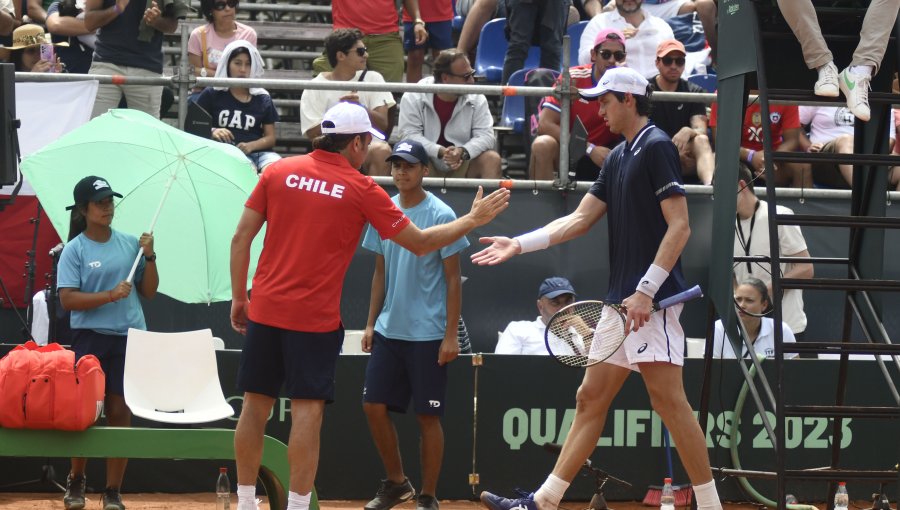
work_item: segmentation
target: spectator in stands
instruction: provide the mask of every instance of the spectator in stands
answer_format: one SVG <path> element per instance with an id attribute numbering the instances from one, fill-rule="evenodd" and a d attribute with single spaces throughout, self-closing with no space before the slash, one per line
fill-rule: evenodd
<path id="1" fill-rule="evenodd" d="M 496 143 L 493 131 L 493 118 L 486 99 L 483 94 L 429 93 L 406 92 L 401 100 L 399 128 L 401 138 L 415 140 L 424 146 L 430 158 L 435 177 L 501 178 L 501 160 L 499 154 L 493 149 Z M 422 79 L 419 84 L 439 83 L 448 85 L 465 86 L 474 83 L 474 72 L 465 53 L 451 48 L 440 53 L 433 66 L 433 76 Z"/>
<path id="2" fill-rule="evenodd" d="M 67 72 L 79 74 L 87 74 L 90 68 L 96 36 L 93 32 L 86 29 L 84 22 L 83 0 L 59 0 L 51 3 L 47 10 L 46 25 L 54 43 L 66 42 L 68 46 L 57 47 L 57 53 Z"/>
<path id="3" fill-rule="evenodd" d="M 854 124 L 855 118 L 852 112 L 845 107 L 815 106 L 799 106 L 799 117 L 801 125 L 808 126 L 809 136 L 808 141 L 804 135 L 801 140 L 803 146 L 808 152 L 832 154 L 854 154 Z M 853 165 L 824 162 L 804 165 L 810 169 L 811 177 L 816 184 L 833 188 L 847 188 L 852 185 Z M 895 124 L 891 122 L 889 128 L 890 146 L 896 137 L 895 132 Z"/>
<path id="4" fill-rule="evenodd" d="M 760 105 L 755 101 L 746 107 L 742 130 L 742 138 L 739 159 L 753 169 L 755 179 L 765 180 L 765 164 L 763 146 L 763 131 Z M 787 152 L 799 150 L 801 129 L 799 119 L 799 111 L 797 105 L 770 105 L 770 125 L 773 148 L 779 152 Z M 811 185 L 802 165 L 790 163 L 780 163 L 775 165 L 776 186 L 784 186 L 803 187 Z M 717 103 L 712 103 L 710 115 L 710 125 L 713 143 L 715 146 L 717 131 Z"/>
<path id="5" fill-rule="evenodd" d="M 425 28 L 428 34 L 427 41 L 421 44 L 416 44 L 415 21 L 405 8 L 402 16 L 404 28 L 403 44 L 406 52 L 406 83 L 415 83 L 422 79 L 422 69 L 425 59 L 425 52 L 427 48 L 431 49 L 433 59 L 437 57 L 440 51 L 454 47 L 452 38 L 453 0 L 429 0 L 421 4 L 421 17 L 425 24 Z"/>
<path id="6" fill-rule="evenodd" d="M 868 94 L 871 77 L 878 72 L 890 36 L 900 8 L 900 0 L 875 0 L 867 7 L 860 35 L 860 39 L 849 66 L 839 73 L 833 61 L 833 57 L 823 38 L 811 0 L 778 0 L 778 5 L 791 28 L 800 43 L 807 67 L 818 71 L 818 79 L 813 88 L 815 95 L 836 98 L 841 90 L 847 99 L 847 106 L 856 117 L 863 121 L 870 120 L 870 108 L 868 102 Z"/>
<path id="7" fill-rule="evenodd" d="M 562 61 L 562 44 L 571 0 L 545 0 L 538 2 L 531 0 L 507 0 L 508 17 L 507 24 L 508 44 L 503 66 L 502 83 L 506 83 L 514 72 L 524 67 L 525 60 L 532 45 L 540 46 L 540 67 L 559 71 Z"/>
<path id="8" fill-rule="evenodd" d="M 741 165 L 738 174 L 737 214 L 735 227 L 734 256 L 771 256 L 769 241 L 769 214 L 767 202 L 757 198 L 754 192 L 753 183 L 754 179 L 747 165 Z M 801 341 L 807 325 L 807 319 L 803 307 L 802 290 L 796 289 L 784 290 L 781 300 L 783 320 L 794 333 L 797 339 Z M 799 226 L 793 225 L 778 226 L 779 256 L 784 257 L 810 257 L 805 240 Z M 771 279 L 771 265 L 767 262 L 734 262 L 734 282 L 742 282 L 752 275 L 765 283 L 768 295 L 772 296 Z M 813 277 L 814 269 L 811 263 L 792 263 L 781 263 L 780 268 L 782 278 L 808 279 Z M 777 211 L 779 215 L 793 214 L 792 210 L 777 204 Z"/>
<path id="9" fill-rule="evenodd" d="M 576 118 L 580 120 L 587 132 L 588 143 L 585 155 L 578 160 L 575 170 L 577 180 L 592 181 L 596 180 L 603 162 L 613 147 L 620 142 L 621 137 L 612 133 L 607 124 L 599 115 L 596 103 L 573 97 L 571 104 L 570 129 Z M 538 118 L 537 136 L 532 143 L 528 177 L 539 180 L 553 180 L 559 171 L 560 103 L 554 96 L 547 96 L 542 103 Z M 597 33 L 590 51 L 591 64 L 572 67 L 570 71 L 573 86 L 582 89 L 593 88 L 607 69 L 615 67 L 617 62 L 623 62 L 626 57 L 625 36 L 621 31 L 614 29 L 605 29 Z"/>
<path id="10" fill-rule="evenodd" d="M 717 44 L 717 0 L 643 0 L 643 8 L 652 15 L 664 20 L 684 14 L 696 12 L 701 22 L 706 40 L 710 47 L 710 57 L 714 63 Z M 603 7 L 606 12 L 615 8 L 617 0 L 612 0 Z M 586 0 L 586 4 L 590 3 L 590 10 L 597 9 L 600 0 Z"/>
<path id="11" fill-rule="evenodd" d="M 708 122 L 705 103 L 677 102 L 658 102 L 653 105 L 650 117 L 655 124 L 669 135 L 678 149 L 684 177 L 696 176 L 702 184 L 711 184 L 715 168 L 715 164 L 711 147 L 707 133 Z M 668 39 L 661 42 L 657 49 L 656 66 L 659 73 L 654 79 L 649 80 L 651 89 L 657 91 L 688 93 L 705 93 L 704 89 L 681 78 L 685 65 L 686 50 L 683 44 L 675 39 Z"/>
<path id="12" fill-rule="evenodd" d="M 399 30 L 398 12 L 394 0 L 332 0 L 333 29 L 358 29 L 364 36 L 362 46 L 369 50 L 368 66 L 370 70 L 378 72 L 387 82 L 402 82 L 404 70 L 404 55 L 402 39 Z M 419 0 L 403 0 L 403 6 L 413 20 L 413 28 L 415 45 L 423 45 L 428 37 L 425 21 L 420 17 Z M 332 70 L 335 64 L 330 57 L 324 55 L 314 59 L 313 70 L 316 75 Z M 380 155 L 382 162 L 390 152 Z"/>
<path id="13" fill-rule="evenodd" d="M 579 64 L 587 64 L 591 61 L 590 51 L 594 46 L 590 45 L 601 30 L 611 28 L 620 30 L 628 40 L 628 58 L 625 65 L 634 69 L 649 80 L 656 76 L 655 57 L 657 48 L 662 40 L 675 38 L 672 29 L 664 20 L 652 15 L 642 8 L 643 0 L 620 0 L 616 5 L 616 10 L 602 13 L 592 19 L 585 28 L 581 38 L 579 49 Z"/>
<path id="14" fill-rule="evenodd" d="M 85 28 L 90 31 L 103 27 L 98 33 L 93 62 L 88 74 L 109 76 L 114 75 L 142 77 L 158 77 L 162 75 L 163 65 L 162 42 L 164 33 L 174 33 L 178 25 L 178 17 L 183 18 L 190 8 L 186 0 L 165 1 L 162 10 L 156 0 L 152 0 L 151 7 L 147 8 L 146 3 L 138 0 L 86 0 Z M 129 107 L 159 118 L 162 99 L 162 86 L 100 84 L 93 108 L 92 118 L 118 106 L 124 95 Z M 150 36 L 148 41 L 140 40 L 146 35 Z"/>
<path id="15" fill-rule="evenodd" d="M 766 284 L 757 278 L 749 277 L 740 282 L 734 292 L 734 299 L 738 309 L 738 314 L 749 341 L 757 355 L 773 359 L 775 354 L 774 318 L 759 316 L 771 311 L 772 305 Z M 736 358 L 732 344 L 726 337 L 722 320 L 717 320 L 714 327 L 714 336 L 713 355 L 717 358 Z M 796 340 L 790 327 L 782 320 L 782 343 L 794 343 Z M 741 358 L 747 358 L 750 352 L 744 344 Z M 784 359 L 791 359 L 796 357 L 797 353 L 784 353 Z"/>
<path id="16" fill-rule="evenodd" d="M 389 109 L 396 104 L 390 92 L 372 92 L 352 90 L 352 85 L 348 84 L 349 91 L 305 89 L 301 97 L 301 130 L 311 140 L 322 134 L 320 124 L 326 111 L 339 102 L 350 102 L 359 104 L 368 110 L 371 122 L 376 129 L 385 132 L 389 129 Z M 360 81 L 376 83 L 384 83 L 384 79 L 378 71 L 367 69 L 368 49 L 365 45 L 365 37 L 359 29 L 337 29 L 325 38 L 325 50 L 331 70 L 316 75 L 313 81 L 342 81 L 347 82 Z M 390 167 L 386 160 L 392 150 L 386 142 L 373 139 L 369 147 L 368 154 L 362 169 L 372 175 L 389 175 Z"/>
<path id="17" fill-rule="evenodd" d="M 257 34 L 253 28 L 236 21 L 238 0 L 201 0 L 200 13 L 208 23 L 194 29 L 191 33 L 188 44 L 188 58 L 196 73 L 202 77 L 215 75 L 218 63 L 222 60 L 225 47 L 231 42 L 237 40 L 247 40 L 253 47 L 257 46 Z"/>
<path id="18" fill-rule="evenodd" d="M 236 145 L 248 158 L 257 172 L 262 173 L 267 166 L 282 158 L 272 150 L 276 141 L 275 124 L 278 120 L 278 114 L 267 91 L 263 88 L 249 87 L 210 87 L 200 93 L 196 103 L 211 114 L 215 126 L 212 131 L 212 138 L 221 142 Z M 215 78 L 260 78 L 263 74 L 263 61 L 256 47 L 246 40 L 237 40 L 228 44 L 223 51 L 221 61 L 222 65 L 217 67 Z"/>
<path id="19" fill-rule="evenodd" d="M 537 303 L 539 315 L 534 321 L 512 321 L 500 335 L 495 352 L 499 354 L 548 355 L 544 340 L 546 326 L 552 316 L 561 308 L 574 302 L 576 297 L 575 289 L 567 279 L 562 277 L 551 277 L 544 280 L 540 286 Z"/>
<path id="20" fill-rule="evenodd" d="M 19 18 L 16 13 L 13 0 L 0 0 L 0 36 L 7 36 L 11 35 L 14 29 L 20 25 Z"/>
<path id="21" fill-rule="evenodd" d="M 50 39 L 41 26 L 33 24 L 25 24 L 13 30 L 12 46 L 3 49 L 9 52 L 9 60 L 14 66 L 16 72 L 34 72 L 38 73 L 53 72 L 62 72 L 64 68 L 58 56 L 54 61 L 43 60 L 41 54 L 41 45 L 51 43 Z M 60 46 L 67 46 L 67 43 L 59 43 Z"/>

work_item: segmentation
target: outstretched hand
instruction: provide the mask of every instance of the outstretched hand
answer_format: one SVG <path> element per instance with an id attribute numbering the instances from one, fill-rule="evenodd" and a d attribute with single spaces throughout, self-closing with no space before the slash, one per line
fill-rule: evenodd
<path id="1" fill-rule="evenodd" d="M 507 208 L 510 196 L 509 190 L 505 188 L 501 188 L 493 192 L 486 197 L 483 197 L 483 187 L 479 186 L 471 209 L 468 215 L 475 222 L 477 226 L 482 226 L 490 222 L 501 212 Z"/>
<path id="2" fill-rule="evenodd" d="M 507 237 L 499 236 L 495 237 L 483 237 L 478 239 L 481 244 L 491 244 L 488 247 L 470 256 L 472 261 L 475 265 L 496 265 L 506 261 L 520 253 L 521 249 L 518 241 Z"/>

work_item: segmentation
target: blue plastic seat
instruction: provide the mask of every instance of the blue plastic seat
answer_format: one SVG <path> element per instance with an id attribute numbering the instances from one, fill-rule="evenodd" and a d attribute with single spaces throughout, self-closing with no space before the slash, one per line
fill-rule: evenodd
<path id="1" fill-rule="evenodd" d="M 588 21 L 581 21 L 568 27 L 567 34 L 570 38 L 570 66 L 574 66 L 578 65 L 578 56 L 581 38 L 584 30 L 588 23 Z"/>
<path id="2" fill-rule="evenodd" d="M 456 32 L 460 32 L 462 30 L 465 20 L 464 16 L 455 15 L 452 20 L 451 23 L 452 30 Z"/>
<path id="3" fill-rule="evenodd" d="M 489 83 L 500 83 L 502 78 L 503 65 L 508 45 L 504 32 L 506 25 L 506 18 L 498 18 L 488 22 L 483 26 L 476 51 L 475 68 L 477 76 L 482 77 Z M 540 49 L 536 46 L 532 46 L 529 51 L 524 64 L 525 69 L 539 67 L 540 55 Z"/>
<path id="4" fill-rule="evenodd" d="M 514 133 L 518 134 L 522 134 L 525 125 L 524 96 L 516 96 L 505 96 L 500 117 L 499 126 L 511 128 Z M 515 72 L 511 75 L 507 85 L 512 86 L 523 86 L 526 73 L 531 69 L 522 69 Z"/>
<path id="5" fill-rule="evenodd" d="M 717 87 L 717 76 L 714 74 L 700 74 L 696 75 L 692 75 L 688 77 L 688 81 L 697 85 L 701 87 L 706 91 L 711 93 L 716 91 Z"/>

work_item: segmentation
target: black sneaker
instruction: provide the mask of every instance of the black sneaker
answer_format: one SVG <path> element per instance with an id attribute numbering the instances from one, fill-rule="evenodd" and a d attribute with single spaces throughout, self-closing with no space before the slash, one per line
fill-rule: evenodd
<path id="1" fill-rule="evenodd" d="M 85 508 L 85 498 L 86 478 L 82 475 L 74 476 L 70 473 L 67 477 L 66 484 L 66 490 L 64 496 L 64 506 L 66 510 L 81 510 Z"/>
<path id="2" fill-rule="evenodd" d="M 439 510 L 439 502 L 434 496 L 422 494 L 418 497 L 417 502 L 416 510 Z"/>
<path id="3" fill-rule="evenodd" d="M 107 488 L 101 497 L 101 506 L 102 510 L 125 510 L 126 508 L 122 501 L 121 495 L 118 490 L 109 488 Z"/>
<path id="4" fill-rule="evenodd" d="M 407 477 L 404 481 L 398 484 L 389 480 L 382 480 L 381 485 L 376 494 L 375 498 L 365 505 L 365 510 L 387 510 L 395 506 L 408 501 L 415 497 L 416 493 Z"/>

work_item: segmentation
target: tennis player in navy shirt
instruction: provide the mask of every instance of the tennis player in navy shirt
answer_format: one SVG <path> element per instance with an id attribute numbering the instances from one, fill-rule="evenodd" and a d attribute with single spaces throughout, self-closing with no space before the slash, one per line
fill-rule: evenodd
<path id="1" fill-rule="evenodd" d="M 677 150 L 668 135 L 649 121 L 650 93 L 648 81 L 630 67 L 608 69 L 595 87 L 579 91 L 583 98 L 598 101 L 598 112 L 612 132 L 626 137 L 606 158 L 598 178 L 574 212 L 536 230 L 516 237 L 482 237 L 479 242 L 491 245 L 471 257 L 479 265 L 497 265 L 517 255 L 548 248 L 583 235 L 607 213 L 609 230 L 610 279 L 607 301 L 627 307 L 626 330 L 630 332 L 619 350 L 605 361 L 588 367 L 577 395 L 576 415 L 552 474 L 536 492 L 524 498 L 508 499 L 483 491 L 481 501 L 492 510 L 523 508 L 530 510 L 555 510 L 572 480 L 593 451 L 601 435 L 611 403 L 632 371 L 641 373 L 653 406 L 674 438 L 679 456 L 692 483 L 700 510 L 718 510 L 722 508 L 711 472 L 705 437 L 685 396 L 682 379 L 684 336 L 679 320 L 682 304 L 651 313 L 652 302 L 686 290 L 679 259 L 690 235 L 687 205 Z"/>

